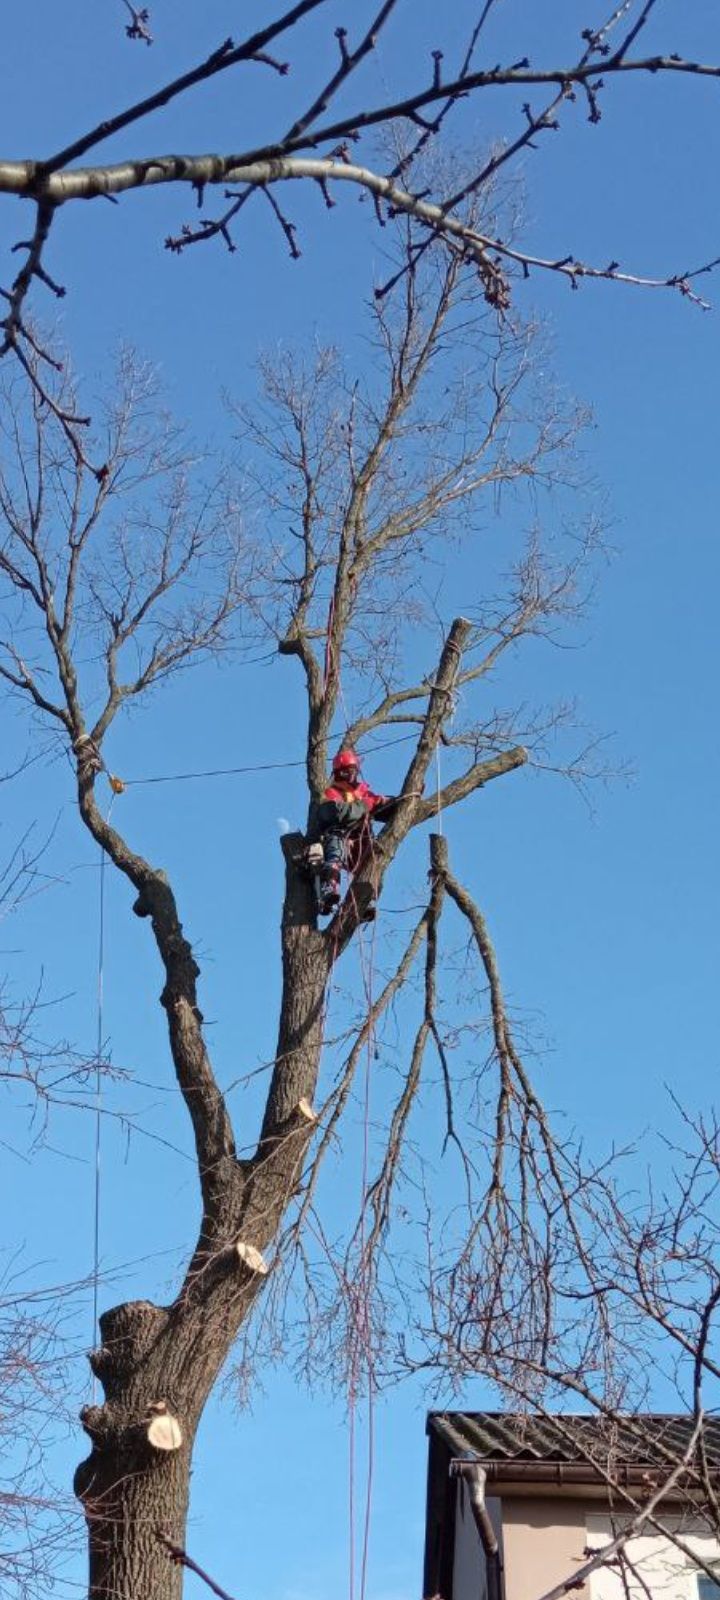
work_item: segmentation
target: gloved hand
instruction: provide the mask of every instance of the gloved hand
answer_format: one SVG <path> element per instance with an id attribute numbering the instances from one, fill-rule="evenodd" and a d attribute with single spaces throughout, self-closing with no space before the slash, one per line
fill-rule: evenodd
<path id="1" fill-rule="evenodd" d="M 306 853 L 306 858 L 308 866 L 311 870 L 316 871 L 323 864 L 324 856 L 322 844 L 319 842 L 314 842 L 307 846 Z"/>

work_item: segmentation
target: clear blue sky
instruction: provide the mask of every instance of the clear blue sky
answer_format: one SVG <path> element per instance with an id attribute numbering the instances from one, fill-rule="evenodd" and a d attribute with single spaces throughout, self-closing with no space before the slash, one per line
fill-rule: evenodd
<path id="1" fill-rule="evenodd" d="M 545 1099 L 602 1146 L 671 1123 L 664 1086 L 671 1083 L 694 1108 L 712 1099 L 717 1068 L 713 999 L 718 963 L 717 529 L 720 309 L 703 314 L 676 296 L 599 285 L 571 294 L 566 284 L 536 276 L 518 295 L 547 322 L 558 380 L 594 408 L 588 463 L 608 493 L 617 558 L 602 574 L 595 611 L 570 650 L 532 653 L 522 692 L 543 701 L 573 693 L 589 726 L 612 733 L 636 780 L 597 792 L 591 816 L 569 786 L 550 776 L 518 775 L 479 798 L 467 817 L 446 821 L 455 860 L 480 898 L 494 933 L 509 995 L 548 1043 L 536 1071 Z M 168 190 L 61 215 L 48 266 L 69 287 L 60 322 L 81 376 L 97 388 L 110 381 L 113 350 L 128 337 L 160 369 L 172 404 L 202 438 L 223 440 L 222 389 L 251 399 L 257 352 L 275 343 L 333 340 L 363 362 L 362 302 L 382 261 L 382 240 L 351 194 L 327 215 L 317 195 L 291 197 L 304 255 L 293 265 L 269 212 L 241 234 L 234 257 L 217 247 L 170 258 L 161 243 L 191 213 L 188 197 Z M 656 80 L 612 86 L 596 129 L 579 106 L 523 165 L 529 246 L 659 274 L 695 265 L 717 252 L 717 84 Z M 236 1416 L 228 1393 L 213 1399 L 196 1452 L 189 1547 L 239 1599 L 332 1600 L 347 1584 L 347 1438 L 343 1406 L 320 1393 L 308 1398 L 289 1375 L 266 1372 L 251 1415 Z M 299 781 L 271 775 L 132 790 L 116 803 L 132 844 L 173 872 L 186 925 L 205 958 L 203 1000 L 223 1084 L 272 1053 L 278 977 L 279 815 L 299 823 L 305 806 Z M 3 71 L 0 150 L 9 156 L 41 155 L 194 60 L 238 26 L 236 5 L 155 4 L 153 49 L 124 42 L 120 1 L 76 0 L 72 8 L 40 0 L 13 17 Z M 66 997 L 47 1022 L 91 1052 L 95 1035 L 97 860 L 74 815 L 70 772 L 58 763 L 2 788 L 0 846 L 36 818 L 37 838 L 55 824 L 45 864 L 54 882 L 0 932 L 8 979 L 22 993 L 42 975 L 46 997 Z M 113 735 L 108 761 L 127 777 L 301 756 L 301 727 L 287 663 L 262 671 L 199 672 L 155 699 Z M 103 1135 L 102 1266 L 116 1277 L 101 1303 L 132 1295 L 167 1298 L 195 1222 L 195 1180 L 190 1162 L 108 1118 Z M 31 1280 L 81 1278 L 91 1267 L 92 1136 L 90 1118 L 57 1118 L 31 1165 L 7 1152 L 0 1169 L 3 1244 L 23 1246 Z M 148 1126 L 187 1152 L 187 1131 L 171 1090 L 156 960 L 123 885 L 109 882 L 104 1028 L 115 1060 L 148 1085 L 132 1092 Z M 419 1592 L 424 1503 L 424 1394 L 394 1392 L 379 1406 L 370 1600 L 403 1600 Z M 280 114 L 286 85 L 261 69 L 206 89 L 106 153 L 239 146 L 260 117 Z M 505 0 L 487 57 L 556 60 L 579 29 L 575 0 Z M 665 0 L 646 44 L 720 61 L 720 20 L 713 0 Z M 514 126 L 511 101 L 495 97 L 464 109 L 457 128 L 470 148 Z M 393 91 L 408 78 L 399 29 L 368 67 L 367 92 Z M 10 249 L 27 224 L 18 201 L 0 206 L 0 282 L 15 270 Z M 322 27 L 293 69 L 311 83 L 332 29 Z M 419 43 L 435 44 L 430 0 L 406 0 Z M 22 739 L 12 712 L 3 712 L 3 744 L 12 751 Z M 68 1473 L 84 1447 L 77 1434 L 63 1448 Z M 467 1408 L 488 1400 L 479 1383 L 462 1394 Z M 19 1118 L 7 1134 L 19 1151 L 28 1146 Z M 131 1094 L 118 1086 L 107 1111 L 123 1111 Z M 72 1375 L 80 1398 L 88 1377 L 80 1356 Z M 456 0 L 457 38 L 473 5 Z M 82 1563 L 66 1570 L 68 1596 L 82 1576 Z M 390 751 L 381 772 L 388 786 L 396 775 Z M 268 8 L 243 6 L 243 26 Z M 645 1160 L 660 1152 L 650 1131 Z M 706 288 L 720 307 L 720 279 Z"/>

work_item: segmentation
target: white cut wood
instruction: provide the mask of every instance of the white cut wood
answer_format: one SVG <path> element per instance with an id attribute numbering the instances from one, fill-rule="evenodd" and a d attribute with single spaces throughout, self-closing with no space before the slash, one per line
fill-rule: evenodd
<path id="1" fill-rule="evenodd" d="M 163 1410 L 152 1417 L 147 1426 L 147 1439 L 154 1449 L 162 1451 L 176 1451 L 182 1446 L 182 1430 L 178 1421 L 169 1411 Z"/>
<path id="2" fill-rule="evenodd" d="M 317 1121 L 317 1114 L 306 1097 L 300 1099 L 296 1108 L 297 1113 L 307 1121 L 313 1123 Z"/>
<path id="3" fill-rule="evenodd" d="M 269 1267 L 262 1254 L 255 1246 L 242 1240 L 238 1240 L 235 1247 L 239 1259 L 254 1272 L 265 1275 L 269 1272 Z"/>

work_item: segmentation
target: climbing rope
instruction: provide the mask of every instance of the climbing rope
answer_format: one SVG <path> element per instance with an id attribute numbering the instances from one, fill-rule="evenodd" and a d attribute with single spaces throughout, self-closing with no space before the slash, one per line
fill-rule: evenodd
<path id="1" fill-rule="evenodd" d="M 97 979 L 96 1000 L 95 1112 L 94 1173 L 93 1236 L 93 1268 L 92 1327 L 91 1346 L 95 1345 L 98 1320 L 100 1233 L 102 1080 L 102 1058 L 104 1035 L 104 971 L 105 949 L 105 888 L 106 852 L 101 844 L 99 869 Z M 110 778 L 112 794 L 106 818 L 109 822 L 116 794 L 123 791 L 115 786 L 121 781 Z M 95 1404 L 97 1379 L 93 1373 L 92 1384 L 92 1400 Z"/>
<path id="2" fill-rule="evenodd" d="M 349 1425 L 349 1597 L 354 1600 L 356 1568 L 356 1483 L 357 1445 L 356 1426 L 357 1394 L 362 1358 L 364 1362 L 367 1385 L 366 1423 L 367 1427 L 367 1462 L 360 1560 L 359 1600 L 366 1600 L 374 1470 L 374 1411 L 375 1389 L 374 1356 L 372 1345 L 372 1314 L 371 1264 L 368 1258 L 365 1225 L 368 1199 L 371 1073 L 375 1050 L 375 1033 L 373 1017 L 374 993 L 374 972 L 377 923 L 373 920 L 369 950 L 366 954 L 364 931 L 360 926 L 358 941 L 360 965 L 368 1024 L 363 1099 L 362 1146 L 359 1226 L 359 1268 L 356 1287 L 351 1290 L 353 1320 L 348 1388 Z M 374 852 L 372 833 L 368 826 L 368 848 L 372 864 Z M 364 851 L 355 865 L 355 875 L 366 858 Z M 378 882 L 375 873 L 373 900 L 377 900 Z"/>
<path id="3" fill-rule="evenodd" d="M 374 1410 L 375 1388 L 374 1355 L 372 1346 L 371 1265 L 366 1252 L 365 1220 L 368 1192 L 371 1070 L 375 1052 L 375 1035 L 373 1018 L 375 945 L 377 925 L 373 922 L 369 955 L 366 963 L 363 930 L 360 929 L 359 945 L 366 1009 L 370 1022 L 367 1035 L 363 1114 L 363 1147 L 362 1151 L 360 1248 L 361 1253 L 359 1330 L 364 1349 L 367 1383 L 367 1468 L 361 1556 L 359 1600 L 365 1600 L 367 1584 L 374 1470 Z"/>

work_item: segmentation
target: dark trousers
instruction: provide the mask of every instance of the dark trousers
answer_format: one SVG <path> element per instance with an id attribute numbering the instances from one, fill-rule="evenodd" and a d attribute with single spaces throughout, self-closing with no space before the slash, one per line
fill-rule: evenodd
<path id="1" fill-rule="evenodd" d="M 322 834 L 321 841 L 323 849 L 324 863 L 325 868 L 342 868 L 346 863 L 346 838 L 341 832 L 328 831 Z"/>

